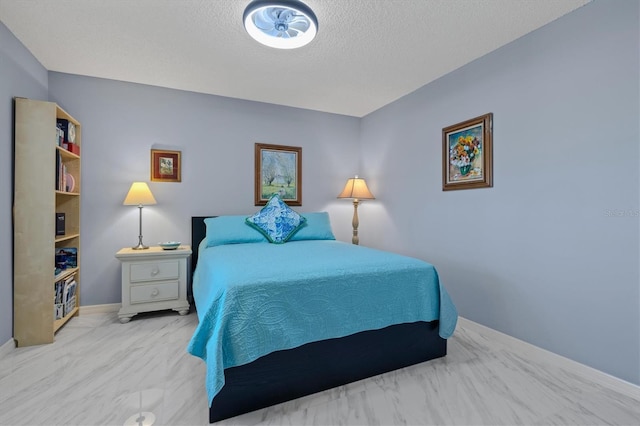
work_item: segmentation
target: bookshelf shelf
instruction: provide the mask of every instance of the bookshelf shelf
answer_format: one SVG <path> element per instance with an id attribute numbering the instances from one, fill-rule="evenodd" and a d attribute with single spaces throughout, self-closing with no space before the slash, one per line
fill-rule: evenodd
<path id="1" fill-rule="evenodd" d="M 68 241 L 77 238 L 79 238 L 80 234 L 78 233 L 74 233 L 76 234 L 70 234 L 62 236 L 59 236 L 55 238 L 55 242 L 58 243 Z"/>
<path id="2" fill-rule="evenodd" d="M 72 159 L 79 160 L 80 156 L 69 151 L 59 146 L 56 146 L 57 151 L 60 153 L 63 158 L 68 159 Z"/>
<path id="3" fill-rule="evenodd" d="M 54 342 L 54 333 L 79 312 L 80 288 L 80 225 L 81 159 L 79 155 L 60 146 L 61 142 L 57 125 L 60 118 L 75 128 L 75 151 L 80 152 L 81 138 L 81 124 L 55 103 L 19 98 L 14 98 L 14 203 L 13 210 L 14 244 L 13 248 L 14 270 L 13 302 L 14 306 L 13 335 L 17 346 L 28 346 Z M 65 235 L 56 236 L 56 220 L 59 213 L 64 213 Z M 69 299 L 61 302 L 55 298 L 60 295 L 61 280 Z M 69 193 L 60 189 L 70 189 Z"/>
<path id="4" fill-rule="evenodd" d="M 56 282 L 64 279 L 79 271 L 79 268 L 75 267 L 77 268 L 71 268 L 67 269 L 60 273 L 56 275 L 55 276 L 54 281 Z"/>

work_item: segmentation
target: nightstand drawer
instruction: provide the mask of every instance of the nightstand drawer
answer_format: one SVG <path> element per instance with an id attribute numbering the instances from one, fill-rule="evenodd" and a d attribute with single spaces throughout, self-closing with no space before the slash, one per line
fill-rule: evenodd
<path id="1" fill-rule="evenodd" d="M 179 293 L 179 282 L 175 282 L 157 283 L 157 284 L 138 286 L 132 286 L 130 289 L 130 301 L 132 304 L 153 302 L 178 299 Z"/>
<path id="2" fill-rule="evenodd" d="M 131 263 L 130 268 L 130 281 L 133 283 L 143 281 L 155 281 L 175 279 L 179 279 L 179 260 L 174 261 L 152 262 Z"/>

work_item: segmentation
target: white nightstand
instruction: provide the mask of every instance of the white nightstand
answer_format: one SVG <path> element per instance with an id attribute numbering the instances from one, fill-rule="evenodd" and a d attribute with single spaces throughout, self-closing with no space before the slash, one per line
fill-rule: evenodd
<path id="1" fill-rule="evenodd" d="M 114 255 L 122 262 L 122 306 L 118 314 L 121 323 L 127 323 L 137 313 L 170 309 L 175 310 L 181 315 L 186 315 L 189 311 L 190 306 L 187 300 L 187 259 L 192 253 L 190 246 L 182 244 L 177 250 L 164 250 L 158 246 L 143 250 L 134 250 L 130 248 L 123 248 Z"/>

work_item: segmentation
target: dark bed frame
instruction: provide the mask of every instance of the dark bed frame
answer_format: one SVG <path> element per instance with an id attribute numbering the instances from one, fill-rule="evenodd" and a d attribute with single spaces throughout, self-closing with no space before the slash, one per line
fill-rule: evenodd
<path id="1" fill-rule="evenodd" d="M 292 349 L 273 352 L 245 365 L 225 369 L 225 385 L 213 400 L 209 413 L 209 419 L 211 423 L 318 392 L 446 355 L 447 342 L 438 335 L 438 321 L 397 324 L 378 330 L 365 331 L 344 337 L 314 342 Z M 211 216 L 192 217 L 192 248 L 191 273 L 195 270 L 198 258 L 198 245 L 206 234 L 204 219 Z M 190 299 L 192 294 L 189 287 Z"/>

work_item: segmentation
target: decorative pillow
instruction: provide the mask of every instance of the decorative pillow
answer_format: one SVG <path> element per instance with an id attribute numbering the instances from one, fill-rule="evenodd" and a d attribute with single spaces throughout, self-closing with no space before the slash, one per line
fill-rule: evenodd
<path id="1" fill-rule="evenodd" d="M 228 244 L 250 243 L 267 242 L 266 238 L 257 230 L 247 226 L 245 222 L 246 216 L 242 215 L 235 216 L 231 215 L 205 219 L 207 247 L 211 247 Z"/>
<path id="2" fill-rule="evenodd" d="M 306 223 L 302 225 L 299 229 L 288 241 L 313 240 L 335 240 L 335 237 L 332 231 L 329 215 L 327 212 L 315 212 L 313 213 L 303 213 L 303 217 L 306 219 Z"/>
<path id="3" fill-rule="evenodd" d="M 260 211 L 246 219 L 247 224 L 261 232 L 272 243 L 280 244 L 285 242 L 298 230 L 301 225 L 305 223 L 306 219 L 290 208 L 285 202 L 281 200 L 277 194 L 274 194 Z"/>

